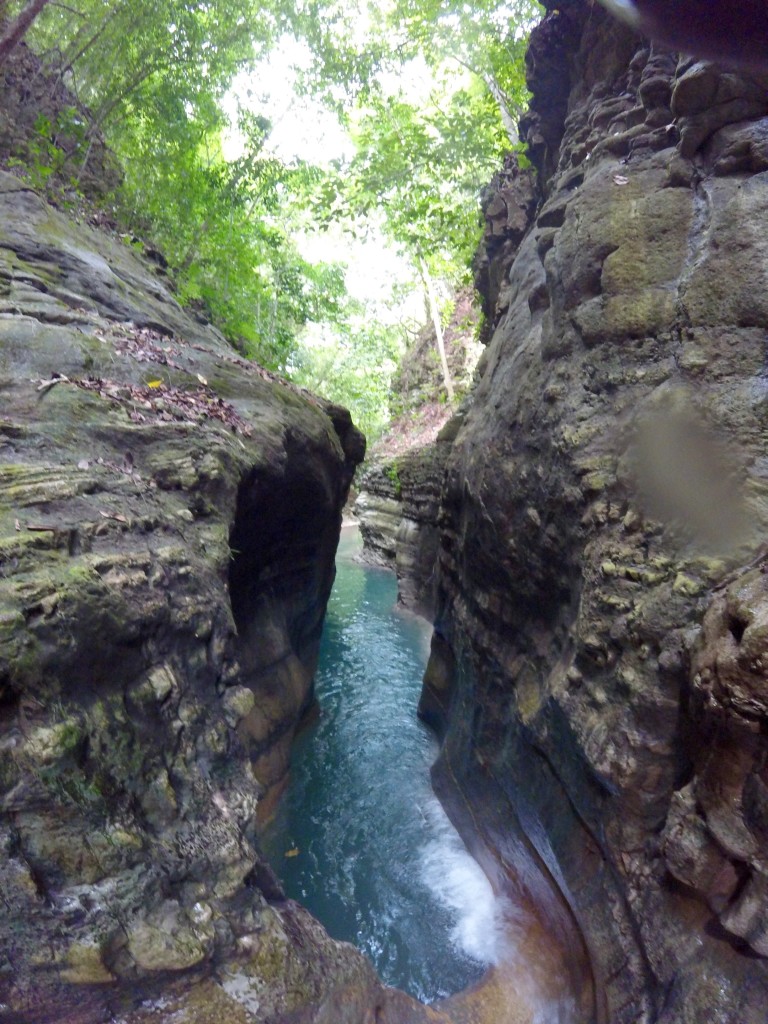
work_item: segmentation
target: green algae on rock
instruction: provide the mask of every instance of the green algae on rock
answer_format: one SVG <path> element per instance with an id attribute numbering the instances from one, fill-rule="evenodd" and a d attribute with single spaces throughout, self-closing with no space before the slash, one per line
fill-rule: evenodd
<path id="1" fill-rule="evenodd" d="M 266 962 L 247 937 L 280 931 L 287 957 L 310 933 L 326 969 L 305 992 L 297 985 L 290 1005 L 322 1001 L 349 971 L 365 974 L 371 1000 L 380 987 L 358 953 L 336 944 L 305 915 L 270 907 L 263 890 L 279 900 L 279 885 L 264 874 L 254 830 L 260 803 L 283 778 L 292 731 L 312 701 L 312 679 L 344 501 L 365 444 L 345 411 L 297 392 L 235 355 L 218 332 L 185 314 L 149 266 L 116 240 L 65 219 L 14 177 L 0 174 L 0 393 L 0 748 L 2 880 L 0 1019 L 18 1022 L 93 1021 L 174 976 L 206 975 L 214 962 L 251 971 L 274 1005 L 289 1005 L 281 953 L 265 978 Z"/>
<path id="2" fill-rule="evenodd" d="M 423 715 L 445 736 L 434 782 L 452 817 L 496 852 L 497 871 L 539 908 L 543 922 L 563 943 L 563 963 L 572 969 L 581 1019 L 609 1024 L 687 1024 L 704 1020 L 762 1024 L 768 999 L 765 797 L 766 762 L 764 537 L 768 516 L 765 483 L 766 220 L 768 200 L 764 142 L 768 117 L 766 83 L 663 52 L 612 21 L 594 5 L 546 2 L 547 16 L 532 36 L 528 62 L 532 106 L 521 127 L 537 171 L 538 205 L 526 228 L 497 232 L 491 196 L 481 277 L 495 329 L 464 421 L 447 457 L 440 504 L 435 637 L 421 705 Z"/>

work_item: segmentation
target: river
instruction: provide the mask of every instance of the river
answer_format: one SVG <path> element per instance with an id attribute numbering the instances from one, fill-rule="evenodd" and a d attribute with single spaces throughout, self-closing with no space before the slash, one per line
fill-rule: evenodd
<path id="1" fill-rule="evenodd" d="M 479 978 L 487 965 L 495 961 L 502 936 L 496 901 L 485 875 L 467 852 L 430 789 L 429 768 L 436 754 L 436 742 L 414 713 L 427 660 L 430 629 L 424 621 L 396 608 L 396 580 L 392 572 L 364 567 L 353 560 L 361 545 L 356 529 L 344 529 L 337 559 L 337 576 L 328 609 L 316 683 L 321 712 L 317 720 L 300 734 L 293 749 L 290 786 L 263 838 L 264 849 L 290 896 L 308 908 L 335 938 L 352 942 L 371 959 L 383 980 L 428 1003 L 456 992 Z"/>

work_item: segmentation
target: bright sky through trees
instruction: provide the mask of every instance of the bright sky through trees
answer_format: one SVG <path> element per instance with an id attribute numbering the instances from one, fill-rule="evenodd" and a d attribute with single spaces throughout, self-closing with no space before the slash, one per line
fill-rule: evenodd
<path id="1" fill-rule="evenodd" d="M 269 119 L 272 127 L 267 142 L 268 151 L 288 165 L 299 160 L 325 167 L 333 160 L 350 159 L 354 156 L 354 146 L 347 130 L 342 126 L 336 113 L 312 95 L 299 93 L 298 71 L 306 71 L 312 66 L 312 55 L 307 44 L 286 33 L 270 54 L 252 69 L 238 73 L 221 104 L 232 124 L 223 149 L 228 159 L 239 155 L 243 144 L 236 129 L 238 106 Z"/>
<path id="2" fill-rule="evenodd" d="M 43 7 L 26 37 L 53 72 L 60 74 L 83 106 L 39 121 L 28 172 L 38 180 L 78 190 L 99 133 L 103 133 L 124 168 L 124 182 L 111 201 L 124 228 L 164 250 L 181 300 L 202 307 L 240 349 L 273 369 L 295 373 L 353 407 L 365 390 L 364 425 L 375 432 L 386 419 L 387 380 L 371 368 L 396 361 L 404 339 L 392 322 L 405 289 L 399 270 L 384 268 L 383 254 L 372 261 L 356 239 L 380 234 L 408 267 L 412 288 L 430 299 L 430 316 L 439 325 L 439 294 L 465 276 L 478 234 L 478 196 L 516 137 L 516 121 L 526 99 L 523 64 L 524 35 L 539 10 L 532 0 L 179 0 L 72 0 Z M 336 338 L 333 367 L 318 371 L 303 340 L 312 324 L 314 337 Z M 2 9 L 9 20 L 25 8 L 25 0 L 6 0 Z M 356 276 L 373 295 L 357 292 Z M 381 284 L 372 270 L 373 261 L 382 268 Z M 341 237 L 341 256 L 330 240 Z"/>

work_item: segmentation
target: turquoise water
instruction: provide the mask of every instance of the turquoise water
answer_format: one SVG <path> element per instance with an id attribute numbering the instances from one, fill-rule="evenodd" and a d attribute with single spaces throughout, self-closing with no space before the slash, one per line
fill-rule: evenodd
<path id="1" fill-rule="evenodd" d="M 363 567 L 352 560 L 360 545 L 356 530 L 344 530 L 337 560 L 337 578 L 329 605 L 316 685 L 321 711 L 320 719 L 298 737 L 293 752 L 291 782 L 276 818 L 264 837 L 265 851 L 290 896 L 302 902 L 336 938 L 352 942 L 371 958 L 383 980 L 427 1002 L 454 993 L 477 979 L 495 956 L 497 933 L 494 898 L 486 878 L 467 853 L 431 791 L 428 772 L 437 750 L 433 737 L 416 718 L 416 706 L 428 653 L 429 627 L 420 619 L 397 610 L 395 574 Z"/>

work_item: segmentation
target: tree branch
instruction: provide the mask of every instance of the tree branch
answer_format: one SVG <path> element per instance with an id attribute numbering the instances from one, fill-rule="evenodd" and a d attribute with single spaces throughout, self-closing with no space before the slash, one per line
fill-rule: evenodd
<path id="1" fill-rule="evenodd" d="M 0 64 L 4 62 L 23 37 L 35 19 L 50 0 L 30 0 L 15 19 L 9 24 L 5 26 L 0 37 Z"/>

